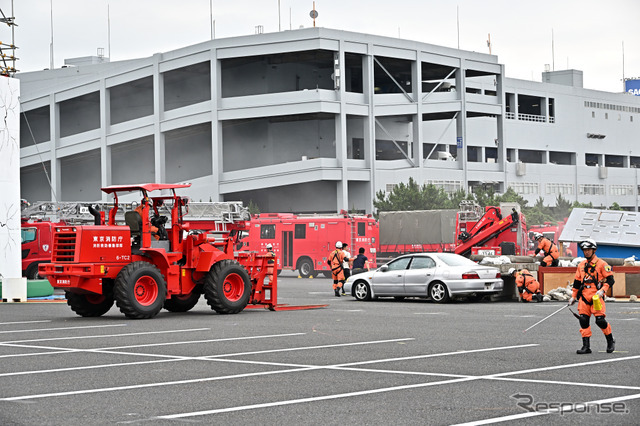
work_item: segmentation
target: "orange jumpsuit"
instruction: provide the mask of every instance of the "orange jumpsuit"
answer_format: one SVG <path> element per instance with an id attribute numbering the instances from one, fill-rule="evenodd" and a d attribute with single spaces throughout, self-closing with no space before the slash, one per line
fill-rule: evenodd
<path id="1" fill-rule="evenodd" d="M 267 249 L 267 253 L 264 255 L 270 259 L 267 262 L 268 267 L 267 265 L 266 273 L 269 278 L 269 282 L 273 282 L 273 277 L 275 262 L 275 254 L 273 250 L 274 249 Z"/>
<path id="2" fill-rule="evenodd" d="M 537 255 L 539 251 L 543 251 L 545 257 L 541 261 L 545 264 L 541 266 L 557 266 L 558 264 L 559 253 L 557 245 L 553 243 L 548 239 L 546 237 L 542 237 L 538 243 L 538 247 L 535 253 Z"/>
<path id="3" fill-rule="evenodd" d="M 345 255 L 343 251 L 339 249 L 336 249 L 329 254 L 329 260 L 332 273 L 333 283 L 333 290 L 341 289 L 343 284 L 345 280 L 343 266 Z"/>
<path id="4" fill-rule="evenodd" d="M 522 269 L 516 274 L 515 281 L 523 301 L 530 302 L 535 294 L 540 294 L 540 284 L 530 272 L 526 269 Z"/>
<path id="5" fill-rule="evenodd" d="M 158 233 L 158 228 L 155 226 L 150 224 L 149 227 L 151 233 L 157 241 L 160 238 L 157 233 Z M 139 213 L 141 218 L 143 217 L 143 208 L 142 204 L 141 204 L 136 207 L 134 211 L 138 212 Z"/>
<path id="6" fill-rule="evenodd" d="M 594 310 L 592 299 L 596 292 L 601 289 L 606 293 L 613 284 L 613 273 L 610 266 L 604 261 L 600 259 L 594 254 L 589 261 L 585 260 L 578 265 L 574 280 L 572 297 L 579 300 L 578 311 L 582 319 L 580 321 L 582 337 L 589 337 L 592 335 L 589 323 L 590 316 L 593 315 L 596 319 L 596 323 L 602 330 L 605 335 L 612 334 L 611 326 L 605 321 L 606 310 L 604 298 L 601 298 L 602 309 L 598 311 Z"/>

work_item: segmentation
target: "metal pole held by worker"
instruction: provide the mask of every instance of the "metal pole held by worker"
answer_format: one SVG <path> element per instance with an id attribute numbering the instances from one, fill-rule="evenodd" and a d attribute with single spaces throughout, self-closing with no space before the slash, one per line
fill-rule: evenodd
<path id="1" fill-rule="evenodd" d="M 554 315 L 558 313 L 562 310 L 569 307 L 569 305 L 567 304 L 551 314 L 539 321 L 534 324 L 523 331 L 523 333 L 527 332 L 527 331 L 541 323 Z"/>

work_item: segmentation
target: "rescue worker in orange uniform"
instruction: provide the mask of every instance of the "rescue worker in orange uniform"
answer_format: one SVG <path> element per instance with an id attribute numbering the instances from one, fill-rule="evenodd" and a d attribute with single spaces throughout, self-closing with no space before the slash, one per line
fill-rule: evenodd
<path id="1" fill-rule="evenodd" d="M 516 272 L 515 268 L 511 268 L 508 273 L 515 278 L 515 281 L 523 302 L 532 302 L 534 299 L 537 303 L 543 301 L 543 296 L 540 291 L 540 284 L 530 272 L 526 268 Z"/>
<path id="2" fill-rule="evenodd" d="M 273 246 L 270 242 L 266 245 L 267 253 L 264 255 L 270 258 L 267 262 L 267 275 L 269 278 L 269 282 L 273 282 L 273 277 L 275 262 L 275 253 L 273 249 Z"/>
<path id="3" fill-rule="evenodd" d="M 578 265 L 574 280 L 572 295 L 568 305 L 572 305 L 579 300 L 578 310 L 583 344 L 581 349 L 577 350 L 577 354 L 586 354 L 591 353 L 590 345 L 591 329 L 589 324 L 591 315 L 595 316 L 595 323 L 604 333 L 607 343 L 606 353 L 612 353 L 615 349 L 615 341 L 612 334 L 611 325 L 606 322 L 606 309 L 603 295 L 615 284 L 611 266 L 595 255 L 597 248 L 596 242 L 590 238 L 579 243 L 586 259 Z M 593 298 L 595 294 L 599 295 L 601 306 L 600 310 L 595 310 Z"/>
<path id="4" fill-rule="evenodd" d="M 134 210 L 135 211 L 139 214 L 142 219 L 143 216 L 143 207 L 145 203 L 149 205 L 151 204 L 151 200 L 148 198 L 142 199 L 142 203 L 137 206 Z M 153 235 L 156 240 L 159 240 L 160 238 L 158 234 L 158 228 L 155 226 L 150 224 L 149 228 L 152 235 Z"/>
<path id="5" fill-rule="evenodd" d="M 536 257 L 541 250 L 544 256 L 540 263 L 541 266 L 558 266 L 559 262 L 559 253 L 557 245 L 550 240 L 543 236 L 543 234 L 538 232 L 534 232 L 534 239 L 538 242 L 538 246 L 535 252 Z"/>
<path id="6" fill-rule="evenodd" d="M 332 272 L 333 286 L 334 292 L 336 297 L 340 297 L 345 280 L 343 268 L 343 263 L 345 259 L 345 255 L 342 249 L 342 242 L 337 241 L 335 247 L 337 248 L 329 254 L 328 261 L 330 267 Z"/>

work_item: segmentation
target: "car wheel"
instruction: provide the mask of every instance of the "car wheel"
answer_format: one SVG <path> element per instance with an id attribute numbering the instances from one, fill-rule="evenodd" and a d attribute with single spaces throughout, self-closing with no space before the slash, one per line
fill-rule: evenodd
<path id="1" fill-rule="evenodd" d="M 363 281 L 358 281 L 354 284 L 354 288 L 353 292 L 356 299 L 360 301 L 366 301 L 371 300 L 371 292 L 369 284 Z"/>
<path id="2" fill-rule="evenodd" d="M 437 303 L 444 303 L 449 300 L 449 296 L 447 288 L 445 284 L 440 282 L 434 282 L 429 288 L 429 295 L 432 300 Z"/>
<path id="3" fill-rule="evenodd" d="M 314 274 L 313 264 L 310 259 L 304 259 L 299 261 L 298 266 L 299 273 L 302 278 L 307 278 L 312 275 Z"/>

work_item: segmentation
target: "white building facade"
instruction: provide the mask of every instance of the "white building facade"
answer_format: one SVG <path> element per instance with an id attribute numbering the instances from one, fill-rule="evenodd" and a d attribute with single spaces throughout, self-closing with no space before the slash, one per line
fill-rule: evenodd
<path id="1" fill-rule="evenodd" d="M 106 185 L 151 182 L 192 182 L 186 194 L 196 201 L 254 201 L 262 212 L 334 212 L 343 209 L 372 212 L 375 195 L 411 178 L 420 183 L 432 183 L 449 191 L 492 185 L 500 193 L 510 186 L 532 203 L 542 196 L 546 204 L 553 205 L 559 193 L 568 200 L 607 206 L 615 202 L 631 210 L 637 210 L 640 119 L 640 97 L 583 89 L 581 72 L 573 70 L 544 73 L 542 83 L 504 78 L 504 67 L 495 56 L 391 38 L 319 28 L 306 29 L 215 40 L 138 60 L 84 65 L 17 75 L 21 80 L 21 196 L 29 200 L 108 201 L 99 189 Z"/>

